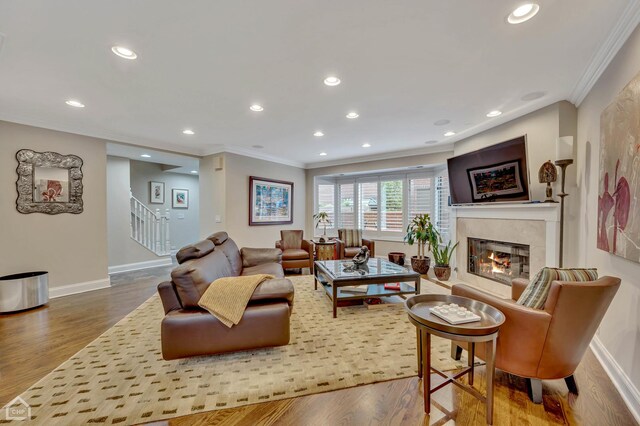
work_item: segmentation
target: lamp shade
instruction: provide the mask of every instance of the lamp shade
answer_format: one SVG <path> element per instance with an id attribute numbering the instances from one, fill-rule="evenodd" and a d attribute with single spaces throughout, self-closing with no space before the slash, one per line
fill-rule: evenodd
<path id="1" fill-rule="evenodd" d="M 557 138 L 556 143 L 556 160 L 564 160 L 573 159 L 573 136 L 566 136 Z"/>

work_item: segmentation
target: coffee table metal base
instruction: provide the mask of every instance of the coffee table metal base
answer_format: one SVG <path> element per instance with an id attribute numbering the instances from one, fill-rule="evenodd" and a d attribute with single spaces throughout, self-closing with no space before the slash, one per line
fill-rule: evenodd
<path id="1" fill-rule="evenodd" d="M 416 326 L 417 336 L 418 377 L 423 380 L 424 409 L 426 414 L 430 414 L 431 394 L 436 391 L 451 383 L 468 392 L 486 405 L 486 418 L 487 424 L 493 424 L 493 412 L 495 364 L 495 359 L 497 332 L 488 335 L 474 336 L 452 334 L 433 329 L 417 322 L 410 318 L 411 322 Z M 452 375 L 447 374 L 431 366 L 431 335 L 433 335 L 455 341 L 468 342 L 468 367 Z M 486 349 L 486 395 L 482 395 L 477 389 L 473 387 L 475 343 L 487 342 Z M 431 388 L 431 371 L 443 377 L 445 381 Z M 457 380 L 465 375 L 468 375 L 468 384 Z"/>

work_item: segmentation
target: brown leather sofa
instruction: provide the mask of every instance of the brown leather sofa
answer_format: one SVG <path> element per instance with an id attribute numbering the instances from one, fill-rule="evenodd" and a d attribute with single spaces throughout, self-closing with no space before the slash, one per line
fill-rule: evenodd
<path id="1" fill-rule="evenodd" d="M 303 230 L 281 230 L 281 239 L 275 243 L 275 247 L 282 250 L 282 267 L 285 269 L 309 268 L 311 274 L 313 274 L 314 262 L 314 246 L 313 242 L 303 239 Z"/>
<path id="2" fill-rule="evenodd" d="M 345 246 L 344 240 L 341 236 L 343 229 L 338 230 L 339 235 L 336 240 L 336 244 L 337 254 L 338 259 L 350 259 L 354 257 L 360 250 L 364 246 L 368 247 L 371 257 L 375 257 L 375 241 L 362 238 L 362 246 Z"/>
<path id="3" fill-rule="evenodd" d="M 161 323 L 161 341 L 163 358 L 167 360 L 193 356 L 285 345 L 289 343 L 290 317 L 293 305 L 294 289 L 291 281 L 285 278 L 281 264 L 281 251 L 276 249 L 262 249 L 244 248 L 240 250 L 226 232 L 219 232 L 202 241 L 183 248 L 175 255 L 180 265 L 171 272 L 172 281 L 159 284 L 158 289 L 166 314 Z M 270 274 L 276 277 L 260 284 L 256 289 L 239 324 L 229 328 L 208 312 L 198 306 L 198 301 L 211 282 L 222 277 L 259 274 Z"/>
<path id="4" fill-rule="evenodd" d="M 543 311 L 515 304 L 528 284 L 527 280 L 517 279 L 512 282 L 512 300 L 497 297 L 480 290 L 464 285 L 453 285 L 452 294 L 484 302 L 498 309 L 505 314 L 506 320 L 499 331 L 496 354 L 496 368 L 512 374 L 526 378 L 530 398 L 536 403 L 542 402 L 542 380 L 565 379 L 570 392 L 578 395 L 578 389 L 573 375 L 620 285 L 620 279 L 607 276 L 591 282 L 567 282 L 553 281 Z M 452 343 L 452 356 L 459 360 L 461 343 Z M 484 360 L 485 350 L 484 344 L 476 344 L 476 355 Z"/>

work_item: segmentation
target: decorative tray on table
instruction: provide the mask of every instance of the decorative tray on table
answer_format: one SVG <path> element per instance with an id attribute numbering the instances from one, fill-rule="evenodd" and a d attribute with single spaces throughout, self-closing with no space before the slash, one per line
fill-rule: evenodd
<path id="1" fill-rule="evenodd" d="M 459 324 L 480 321 L 481 317 L 464 307 L 459 306 L 454 303 L 436 306 L 429 309 L 432 314 L 437 316 L 452 324 Z"/>

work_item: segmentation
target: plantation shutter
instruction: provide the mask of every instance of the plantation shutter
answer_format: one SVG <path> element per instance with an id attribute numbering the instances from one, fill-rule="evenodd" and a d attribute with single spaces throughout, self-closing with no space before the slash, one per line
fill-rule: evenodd
<path id="1" fill-rule="evenodd" d="M 358 217 L 359 228 L 363 230 L 374 231 L 378 231 L 378 182 L 362 182 L 358 184 L 358 193 L 359 219 Z"/>
<path id="2" fill-rule="evenodd" d="M 410 223 L 416 215 L 423 214 L 433 214 L 431 207 L 432 203 L 432 197 L 431 188 L 432 178 L 410 178 L 408 181 L 408 208 L 407 223 Z"/>
<path id="3" fill-rule="evenodd" d="M 381 231 L 394 232 L 403 232 L 403 180 L 399 179 L 397 180 L 382 180 L 380 190 L 381 201 L 380 205 Z"/>
<path id="4" fill-rule="evenodd" d="M 436 194 L 435 201 L 436 219 L 434 224 L 441 236 L 443 243 L 447 243 L 451 239 L 450 230 L 450 217 L 449 194 L 449 181 L 447 176 L 436 176 Z"/>
<path id="5" fill-rule="evenodd" d="M 355 183 L 338 184 L 339 194 L 339 205 L 338 209 L 339 219 L 339 228 L 353 229 L 356 227 L 355 218 L 355 202 L 354 195 Z"/>
<path id="6" fill-rule="evenodd" d="M 335 211 L 334 200 L 335 184 L 318 184 L 317 191 L 318 195 L 317 208 L 317 213 L 322 212 L 328 213 L 331 224 L 326 224 L 326 229 L 333 229 L 335 226 Z M 320 224 L 318 228 L 324 229 L 324 225 Z"/>

